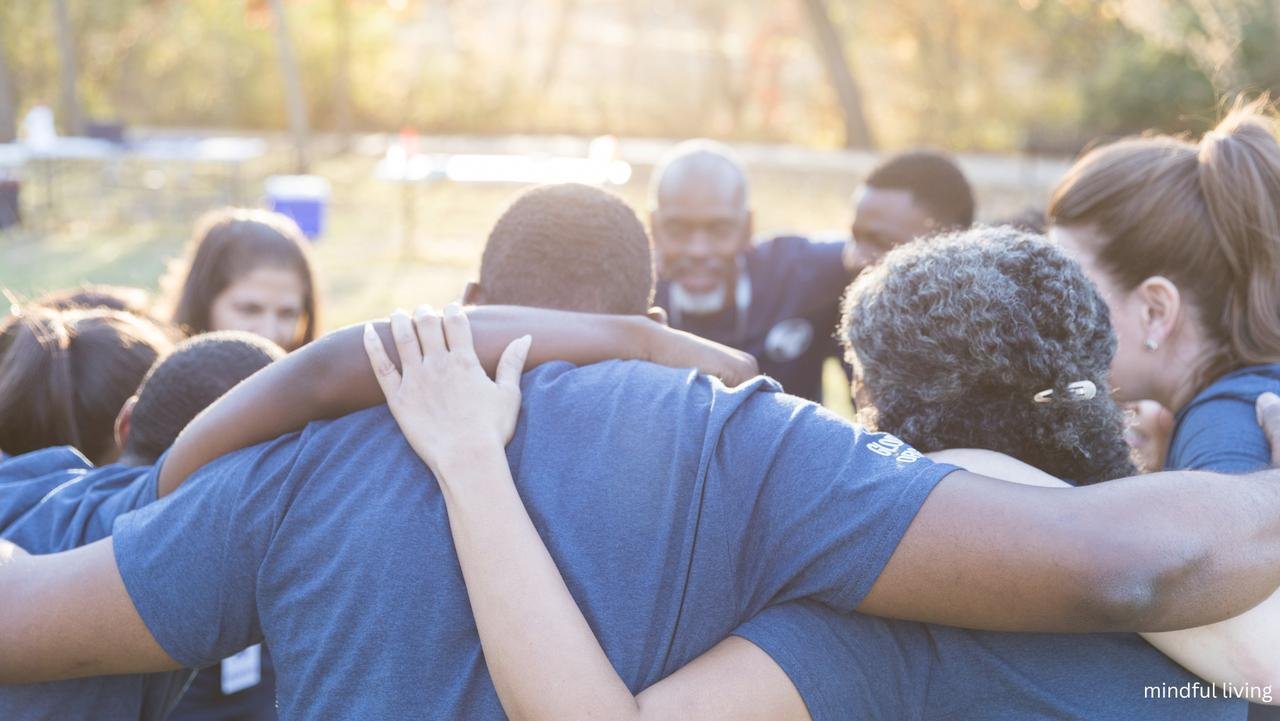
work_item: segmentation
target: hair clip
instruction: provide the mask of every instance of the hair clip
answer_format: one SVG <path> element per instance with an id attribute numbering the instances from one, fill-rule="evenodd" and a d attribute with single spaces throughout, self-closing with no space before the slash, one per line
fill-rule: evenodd
<path id="1" fill-rule="evenodd" d="M 9 301 L 9 305 L 8 314 L 15 317 L 21 317 L 23 314 L 21 301 L 16 294 L 6 287 L 0 290 L 4 298 Z"/>
<path id="2" fill-rule="evenodd" d="M 1097 393 L 1097 387 L 1092 381 L 1082 380 L 1070 383 L 1066 387 L 1066 396 L 1062 400 L 1073 401 L 1081 401 L 1093 399 Z M 1055 401 L 1053 389 L 1045 389 L 1033 395 L 1033 401 L 1037 403 L 1049 403 Z"/>

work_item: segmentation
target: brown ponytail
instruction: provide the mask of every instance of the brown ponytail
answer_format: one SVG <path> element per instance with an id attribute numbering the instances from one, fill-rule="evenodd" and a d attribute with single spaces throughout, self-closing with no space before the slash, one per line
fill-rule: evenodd
<path id="1" fill-rule="evenodd" d="M 134 392 L 157 356 L 170 347 L 171 341 L 159 327 L 132 314 L 99 309 L 59 311 L 32 305 L 5 322 L 6 349 L 0 360 L 0 450 L 16 455 L 56 445 L 73 445 L 94 463 L 110 462 L 117 454 L 114 439 L 114 421 L 121 407 Z"/>
<path id="2" fill-rule="evenodd" d="M 1075 164 L 1053 194 L 1047 214 L 1052 225 L 1092 227 L 1099 237 L 1098 256 L 1101 265 L 1126 290 L 1153 276 L 1166 276 L 1183 291 L 1216 351 L 1201 370 L 1201 384 L 1239 367 L 1280 361 L 1280 145 L 1276 138 L 1276 126 L 1263 101 L 1236 104 L 1226 118 L 1197 144 L 1169 136 L 1131 138 L 1091 151 Z"/>

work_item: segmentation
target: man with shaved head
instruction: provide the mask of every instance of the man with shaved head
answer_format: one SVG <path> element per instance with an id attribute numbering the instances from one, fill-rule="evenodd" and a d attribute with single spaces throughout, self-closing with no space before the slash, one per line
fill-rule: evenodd
<path id="1" fill-rule="evenodd" d="M 852 277 L 843 260 L 844 241 L 819 242 L 788 235 L 752 245 L 753 226 L 748 184 L 743 167 L 728 148 L 712 141 L 694 140 L 677 145 L 655 172 L 651 186 L 651 226 L 661 278 L 657 288 L 656 303 L 666 309 L 672 326 L 756 355 L 762 371 L 780 381 L 788 392 L 818 402 L 821 398 L 821 373 L 824 360 L 837 354 L 834 332 L 838 316 L 838 298 Z"/>

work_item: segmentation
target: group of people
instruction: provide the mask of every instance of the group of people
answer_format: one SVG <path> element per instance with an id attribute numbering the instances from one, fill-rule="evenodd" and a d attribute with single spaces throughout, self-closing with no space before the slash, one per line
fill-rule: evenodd
<path id="1" fill-rule="evenodd" d="M 654 174 L 648 230 L 627 204 L 602 190 L 573 184 L 528 189 L 495 221 L 463 306 L 425 307 L 319 337 L 316 281 L 297 229 L 276 215 L 227 210 L 200 226 L 169 319 L 125 293 L 89 290 L 16 304 L 0 339 L 0 684 L 4 718 L 310 718 L 715 719 L 1273 719 L 1280 699 L 1280 471 L 1271 470 L 1280 421 L 1280 153 L 1276 123 L 1261 105 L 1240 105 L 1199 142 L 1149 135 L 1099 147 L 1078 160 L 1049 198 L 1042 231 L 1004 225 L 974 226 L 974 194 L 950 158 L 928 150 L 892 157 L 871 173 L 856 197 L 850 238 L 832 242 L 789 236 L 754 242 L 747 173 L 729 150 L 704 140 L 679 145 Z M 1174 418 L 1162 457 L 1137 460 L 1124 404 L 1156 403 Z M 822 363 L 841 350 L 863 426 L 820 407 Z"/>

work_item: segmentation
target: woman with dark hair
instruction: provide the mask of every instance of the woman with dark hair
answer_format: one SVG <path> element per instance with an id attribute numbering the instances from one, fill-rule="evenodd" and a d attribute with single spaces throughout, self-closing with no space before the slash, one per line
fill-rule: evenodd
<path id="1" fill-rule="evenodd" d="M 1001 634 L 838 614 L 806 601 L 772 606 L 690 664 L 642 692 L 623 683 L 564 583 L 513 487 L 505 456 L 486 456 L 510 437 L 519 409 L 518 369 L 499 373 L 496 385 L 458 358 L 407 360 L 403 386 L 375 341 L 366 346 L 392 410 L 411 444 L 433 470 L 442 488 L 486 663 L 504 709 L 512 719 L 605 718 L 619 719 L 1058 718 L 1244 718 L 1243 702 L 1144 696 L 1141 688 L 1198 683 L 1180 664 L 1222 684 L 1253 689 L 1280 679 L 1273 657 L 1280 609 L 1274 598 L 1248 614 L 1216 626 L 1157 634 Z M 890 457 L 903 450 L 898 434 L 931 449 L 976 448 L 944 454 L 981 472 L 1025 479 L 1029 471 L 1016 458 L 1078 483 L 1097 483 L 1134 473 L 1123 435 L 1123 414 L 1107 390 L 1107 374 L 1115 347 L 1107 306 L 1076 263 L 1046 240 L 1005 228 L 985 228 L 901 246 L 855 282 L 847 297 L 843 327 L 861 394 L 874 410 L 871 421 L 889 435 L 877 442 Z M 446 325 L 444 342 L 422 342 L 466 357 L 466 333 L 456 337 Z M 1138 691 L 1126 698 L 1098 691 L 1109 686 Z M 1068 485 L 1040 472 L 1039 485 Z"/>
<path id="2" fill-rule="evenodd" d="M 197 224 L 182 280 L 177 285 L 173 321 L 189 335 L 218 330 L 237 330 L 251 332 L 271 340 L 289 351 L 315 339 L 319 326 L 318 287 L 308 244 L 296 224 L 286 216 L 268 211 L 230 208 L 207 213 Z"/>
<path id="3" fill-rule="evenodd" d="M 30 304 L 0 324 L 0 450 L 11 456 L 54 446 L 71 445 L 95 465 L 111 462 L 119 453 L 114 426 L 120 410 L 137 389 L 154 360 L 173 345 L 165 330 L 148 320 L 128 312 L 99 309 L 76 309 L 61 311 Z"/>

